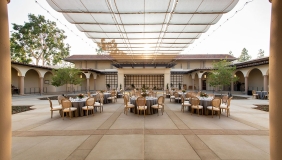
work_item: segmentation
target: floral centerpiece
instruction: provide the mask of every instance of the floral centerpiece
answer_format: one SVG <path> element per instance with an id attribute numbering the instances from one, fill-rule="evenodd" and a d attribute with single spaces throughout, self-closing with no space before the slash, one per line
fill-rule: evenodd
<path id="1" fill-rule="evenodd" d="M 183 93 L 187 92 L 185 91 L 187 90 L 182 90 Z"/>
<path id="2" fill-rule="evenodd" d="M 144 97 L 148 96 L 148 95 L 145 88 L 141 88 L 142 93 L 140 94 Z"/>
<path id="3" fill-rule="evenodd" d="M 200 97 L 208 97 L 208 94 L 203 92 L 201 92 L 200 95 Z"/>
<path id="4" fill-rule="evenodd" d="M 79 94 L 78 97 L 80 99 L 84 98 L 84 94 Z"/>

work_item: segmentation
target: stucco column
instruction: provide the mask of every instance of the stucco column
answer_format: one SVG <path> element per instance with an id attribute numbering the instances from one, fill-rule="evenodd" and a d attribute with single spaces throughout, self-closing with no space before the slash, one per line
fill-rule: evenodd
<path id="1" fill-rule="evenodd" d="M 43 77 L 40 77 L 40 96 L 43 92 Z"/>
<path id="2" fill-rule="evenodd" d="M 235 82 L 231 81 L 231 92 L 235 91 L 234 90 L 234 83 Z"/>
<path id="3" fill-rule="evenodd" d="M 86 91 L 87 92 L 89 92 L 89 78 L 86 78 L 87 84 L 86 88 L 87 86 Z"/>
<path id="4" fill-rule="evenodd" d="M 194 86 L 195 84 L 194 80 L 196 79 L 192 79 L 192 89 L 194 92 Z"/>
<path id="5" fill-rule="evenodd" d="M 248 92 L 248 77 L 245 77 L 245 93 L 247 96 Z"/>
<path id="6" fill-rule="evenodd" d="M 264 76 L 264 86 L 263 90 L 266 91 L 268 91 L 268 75 L 264 75 L 263 78 Z"/>
<path id="7" fill-rule="evenodd" d="M 0 87 L 2 91 L 1 93 L 0 91 L 0 104 L 1 108 L 0 117 L 0 159 L 3 160 L 7 160 L 11 159 L 11 135 L 12 137 L 11 130 L 11 70 L 10 47 L 9 34 L 8 19 L 7 4 L 7 0 L 1 0 L 0 3 L 0 26 L 1 24 L 0 31 L 0 74 L 2 75 L 0 79 Z"/>
<path id="8" fill-rule="evenodd" d="M 199 91 L 203 90 L 202 89 L 202 78 L 199 78 Z"/>
<path id="9" fill-rule="evenodd" d="M 19 76 L 20 78 L 20 95 L 24 95 L 24 80 L 25 76 Z"/>
<path id="10" fill-rule="evenodd" d="M 282 146 L 282 119 L 281 112 L 282 114 L 281 100 L 281 96 L 282 86 L 281 82 L 282 76 L 281 72 L 282 62 L 281 64 L 282 56 L 281 52 L 282 50 L 282 44 L 281 46 L 282 38 L 282 0 L 272 0 L 271 21 L 270 41 L 269 72 L 269 88 L 270 94 L 269 107 L 270 105 L 269 113 L 270 133 L 269 138 L 270 136 L 270 160 L 282 160 L 282 154 L 281 150 Z"/>

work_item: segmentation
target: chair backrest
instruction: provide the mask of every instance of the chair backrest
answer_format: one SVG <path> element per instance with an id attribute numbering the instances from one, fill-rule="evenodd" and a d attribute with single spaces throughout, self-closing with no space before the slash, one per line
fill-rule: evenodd
<path id="1" fill-rule="evenodd" d="M 218 108 L 220 107 L 221 101 L 219 98 L 216 98 L 212 100 L 212 106 Z"/>
<path id="2" fill-rule="evenodd" d="M 256 91 L 254 90 L 252 90 L 252 94 L 256 94 Z"/>
<path id="3" fill-rule="evenodd" d="M 88 97 L 92 97 L 91 96 L 90 92 L 87 92 Z"/>
<path id="4" fill-rule="evenodd" d="M 62 107 L 63 109 L 67 108 L 71 108 L 72 106 L 72 104 L 70 100 L 68 99 L 62 99 L 61 101 Z"/>
<path id="5" fill-rule="evenodd" d="M 114 91 L 111 92 L 111 97 L 112 97 L 116 96 L 116 92 Z"/>
<path id="6" fill-rule="evenodd" d="M 163 105 L 164 101 L 164 96 L 160 96 L 158 99 L 158 103 L 159 105 Z"/>
<path id="7" fill-rule="evenodd" d="M 222 95 L 222 99 L 221 103 L 225 103 L 226 104 L 228 99 L 228 95 L 224 95 L 223 97 Z"/>
<path id="8" fill-rule="evenodd" d="M 129 103 L 129 95 L 128 94 L 124 94 L 124 96 L 127 100 Z"/>
<path id="9" fill-rule="evenodd" d="M 91 97 L 87 99 L 86 102 L 86 106 L 93 106 L 95 102 L 95 98 L 93 97 Z"/>
<path id="10" fill-rule="evenodd" d="M 62 98 L 63 99 L 65 99 L 65 97 L 61 95 L 59 95 L 57 99 L 58 99 L 59 106 L 60 105 L 61 105 Z"/>
<path id="11" fill-rule="evenodd" d="M 200 100 L 196 97 L 192 97 L 191 102 L 192 105 L 197 106 L 200 104 Z"/>
<path id="12" fill-rule="evenodd" d="M 104 98 L 104 94 L 102 93 L 97 94 L 99 95 L 99 99 L 101 104 L 103 104 Z"/>
<path id="13" fill-rule="evenodd" d="M 227 108 L 230 107 L 230 104 L 233 97 L 230 97 L 227 102 Z"/>
<path id="14" fill-rule="evenodd" d="M 50 108 L 53 109 L 52 102 L 47 96 L 47 100 L 48 99 L 50 104 Z"/>
<path id="15" fill-rule="evenodd" d="M 141 96 L 142 97 L 138 97 L 136 101 L 136 105 L 139 106 L 145 106 L 146 104 L 146 98 Z"/>
<path id="16" fill-rule="evenodd" d="M 191 98 L 192 97 L 192 93 L 190 92 L 189 92 L 185 94 L 185 98 Z"/>

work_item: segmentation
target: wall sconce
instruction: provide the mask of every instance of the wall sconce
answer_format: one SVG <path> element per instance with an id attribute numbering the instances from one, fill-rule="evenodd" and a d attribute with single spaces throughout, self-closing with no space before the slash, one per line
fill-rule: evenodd
<path id="1" fill-rule="evenodd" d="M 204 75 L 205 80 L 206 79 L 206 75 Z"/>
<path id="2" fill-rule="evenodd" d="M 236 77 L 236 74 L 234 74 L 234 77 Z"/>
<path id="3" fill-rule="evenodd" d="M 82 78 L 82 74 L 80 74 L 80 78 Z"/>
<path id="4" fill-rule="evenodd" d="M 20 73 L 18 71 L 17 76 L 20 76 Z"/>

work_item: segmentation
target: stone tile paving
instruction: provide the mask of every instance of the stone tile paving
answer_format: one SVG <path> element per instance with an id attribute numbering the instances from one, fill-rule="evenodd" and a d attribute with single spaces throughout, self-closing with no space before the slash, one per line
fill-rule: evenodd
<path id="1" fill-rule="evenodd" d="M 146 115 L 145 118 L 129 112 L 128 115 L 123 114 L 123 99 L 119 98 L 117 103 L 104 104 L 104 112 L 95 114 L 94 116 L 74 117 L 71 120 L 67 118 L 63 120 L 58 113 L 54 112 L 53 119 L 50 118 L 49 102 L 45 100 L 38 100 L 39 96 L 32 96 L 22 96 L 13 97 L 13 104 L 33 105 L 34 110 L 12 115 L 12 134 L 13 138 L 12 147 L 12 158 L 16 160 L 33 159 L 143 159 L 201 159 L 205 160 L 216 159 L 269 159 L 269 124 L 268 112 L 259 111 L 252 108 L 254 104 L 268 104 L 268 100 L 257 100 L 253 99 L 241 100 L 232 100 L 231 105 L 231 116 L 227 118 L 225 113 L 222 113 L 221 118 L 194 114 L 192 115 L 186 110 L 184 113 L 180 111 L 180 105 L 172 102 L 167 98 L 165 102 L 165 111 L 164 115 Z M 53 104 L 57 105 L 58 102 L 54 100 Z"/>

